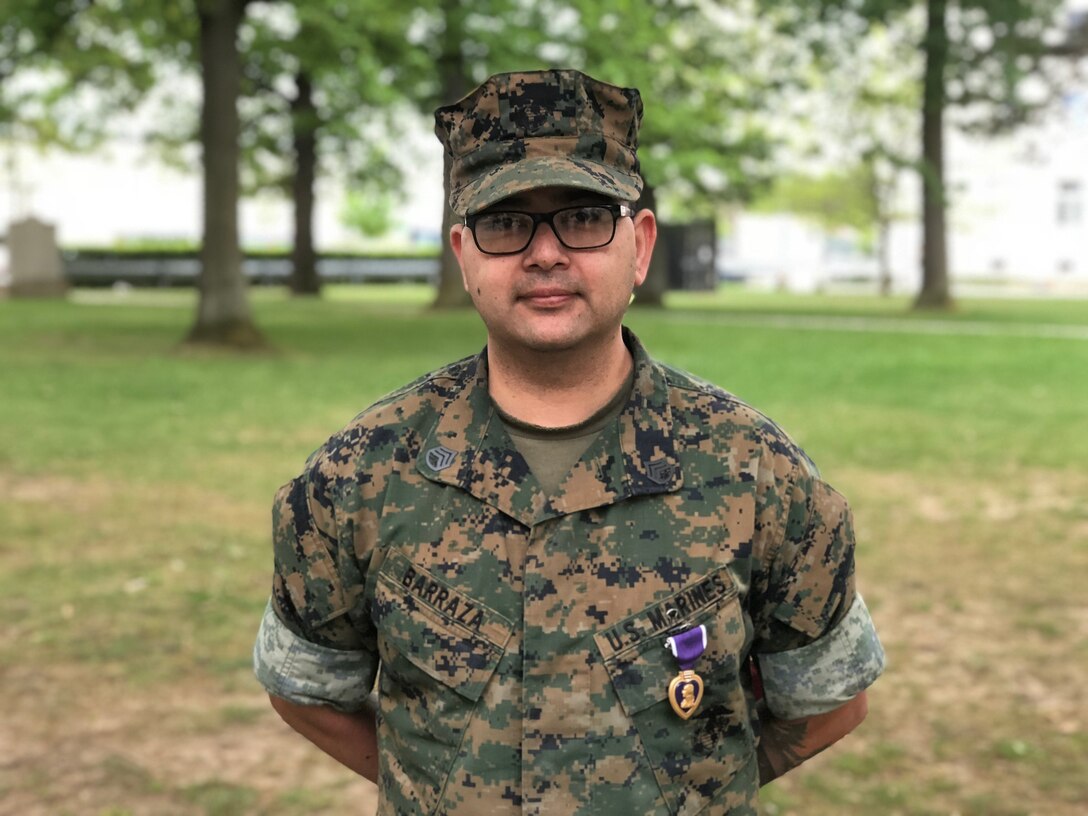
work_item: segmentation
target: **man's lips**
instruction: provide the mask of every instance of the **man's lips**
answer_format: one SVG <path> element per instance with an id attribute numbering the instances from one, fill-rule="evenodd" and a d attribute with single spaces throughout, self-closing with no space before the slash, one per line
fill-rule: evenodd
<path id="1" fill-rule="evenodd" d="M 519 300 L 527 301 L 530 305 L 541 306 L 554 306 L 561 305 L 576 297 L 576 293 L 566 289 L 549 287 L 549 288 L 534 289 L 519 295 Z"/>

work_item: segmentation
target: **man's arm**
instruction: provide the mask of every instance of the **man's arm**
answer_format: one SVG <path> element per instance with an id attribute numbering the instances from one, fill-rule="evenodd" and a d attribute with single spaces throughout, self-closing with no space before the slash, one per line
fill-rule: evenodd
<path id="1" fill-rule="evenodd" d="M 299 705 L 269 693 L 271 705 L 287 724 L 326 753 L 352 770 L 376 784 L 378 777 L 378 754 L 375 716 L 373 710 L 369 707 L 361 711 L 348 713 L 323 705 Z"/>
<path id="2" fill-rule="evenodd" d="M 757 754 L 761 787 L 781 776 L 847 735 L 863 721 L 867 713 L 867 694 L 863 691 L 843 705 L 823 714 L 792 720 L 777 719 L 765 711 Z"/>

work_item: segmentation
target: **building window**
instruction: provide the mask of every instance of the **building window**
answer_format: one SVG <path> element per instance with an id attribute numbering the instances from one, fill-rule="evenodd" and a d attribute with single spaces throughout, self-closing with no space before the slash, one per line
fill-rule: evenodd
<path id="1" fill-rule="evenodd" d="M 1080 181 L 1072 180 L 1059 181 L 1057 205 L 1057 224 L 1073 225 L 1082 223 L 1084 214 L 1083 186 Z"/>

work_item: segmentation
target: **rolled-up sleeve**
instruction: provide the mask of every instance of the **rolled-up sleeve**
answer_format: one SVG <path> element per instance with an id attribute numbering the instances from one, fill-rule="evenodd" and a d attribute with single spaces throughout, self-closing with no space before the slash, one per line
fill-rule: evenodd
<path id="1" fill-rule="evenodd" d="M 867 688 L 882 674 L 885 664 L 885 656 L 869 612 L 860 594 L 855 594 L 853 603 L 847 613 L 833 628 L 818 639 L 802 647 L 784 651 L 759 654 L 758 661 L 766 703 L 773 716 L 783 719 L 796 719 L 821 714 L 839 707 Z"/>
<path id="2" fill-rule="evenodd" d="M 253 653 L 254 670 L 259 681 L 270 693 L 295 703 L 307 705 L 326 704 L 346 711 L 360 708 L 374 685 L 379 663 L 375 632 L 362 599 L 370 557 L 356 553 L 354 534 L 357 525 L 346 508 L 354 505 L 358 489 L 354 470 L 348 466 L 335 438 L 311 457 L 303 474 L 280 488 L 273 505 L 274 570 L 271 596 L 261 622 Z"/>
<path id="3" fill-rule="evenodd" d="M 356 711 L 362 709 L 372 688 L 377 669 L 377 655 L 365 650 L 342 650 L 329 648 L 308 641 L 291 631 L 279 618 L 269 600 L 262 618 L 253 652 L 254 671 L 258 680 L 269 693 L 300 705 L 328 705 L 343 711 Z"/>

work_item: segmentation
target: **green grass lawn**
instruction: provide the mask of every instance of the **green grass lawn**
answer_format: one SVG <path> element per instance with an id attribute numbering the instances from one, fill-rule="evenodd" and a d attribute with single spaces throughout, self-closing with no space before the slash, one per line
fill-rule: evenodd
<path id="1" fill-rule="evenodd" d="M 340 813 L 367 791 L 281 730 L 248 673 L 249 647 L 269 586 L 268 510 L 274 489 L 297 472 L 309 452 L 374 399 L 430 368 L 483 347 L 484 333 L 473 313 L 432 314 L 424 286 L 332 287 L 323 301 L 293 301 L 277 290 L 254 291 L 255 314 L 274 351 L 245 356 L 180 348 L 195 303 L 189 291 L 79 291 L 62 303 L 0 301 L 0 616 L 0 682 L 13 709 L 0 725 L 0 743 L 29 746 L 0 765 L 0 798 L 21 813 Z M 767 814 L 1074 814 L 1086 800 L 1088 616 L 1082 585 L 1088 562 L 1088 343 L 1088 301 L 964 300 L 953 315 L 912 315 L 902 299 L 771 295 L 728 288 L 712 295 L 672 294 L 667 311 L 633 310 L 628 321 L 656 357 L 718 383 L 774 417 L 802 444 L 856 507 L 861 583 L 889 651 L 889 671 L 872 692 L 870 718 L 856 736 L 766 791 Z M 1047 336 L 1047 326 L 1064 327 L 1069 336 Z"/>

